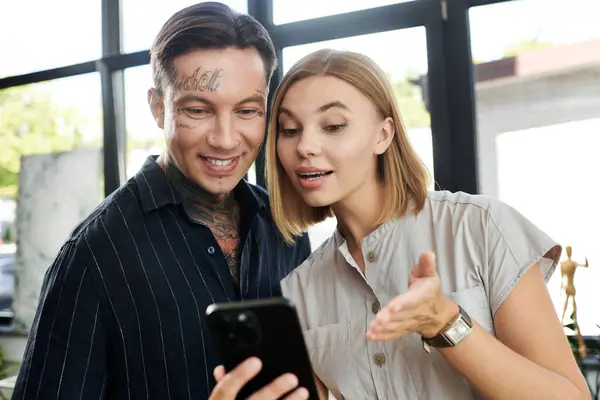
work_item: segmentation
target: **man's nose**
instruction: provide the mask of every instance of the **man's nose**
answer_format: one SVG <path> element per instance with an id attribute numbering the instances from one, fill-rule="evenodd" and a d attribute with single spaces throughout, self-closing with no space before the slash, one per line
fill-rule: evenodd
<path id="1" fill-rule="evenodd" d="M 218 119 L 217 125 L 214 130 L 211 134 L 209 138 L 209 144 L 220 149 L 228 151 L 236 148 L 240 145 L 240 141 L 239 136 L 234 127 L 234 125 L 230 117 L 222 117 Z"/>

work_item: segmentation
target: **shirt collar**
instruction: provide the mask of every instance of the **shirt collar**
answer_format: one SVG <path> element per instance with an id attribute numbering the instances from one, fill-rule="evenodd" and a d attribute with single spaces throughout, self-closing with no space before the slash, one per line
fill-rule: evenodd
<path id="1" fill-rule="evenodd" d="M 172 205 L 176 205 L 182 203 L 182 197 L 174 188 L 167 178 L 164 172 L 157 162 L 158 155 L 151 155 L 146 160 L 142 167 L 134 177 L 138 187 L 140 199 L 143 211 L 147 213 L 165 206 Z M 257 212 L 269 206 L 265 196 L 260 193 L 263 189 L 250 184 L 242 179 L 234 189 L 234 195 L 241 205 L 250 211 Z"/>

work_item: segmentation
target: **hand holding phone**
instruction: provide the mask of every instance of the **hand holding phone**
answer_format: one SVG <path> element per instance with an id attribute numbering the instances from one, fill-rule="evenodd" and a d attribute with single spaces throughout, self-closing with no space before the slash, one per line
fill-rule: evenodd
<path id="1" fill-rule="evenodd" d="M 291 390 L 298 386 L 308 391 L 308 397 L 299 398 L 319 399 L 319 395 L 300 323 L 295 307 L 292 302 L 284 298 L 273 298 L 264 300 L 250 300 L 209 305 L 206 311 L 207 323 L 211 336 L 224 368 L 227 373 L 222 379 L 235 379 L 234 389 L 237 394 L 236 399 L 246 399 L 258 393 L 262 396 L 255 399 L 288 399 Z M 241 372 L 236 369 L 251 358 L 258 358 L 262 366 L 253 372 Z M 288 374 L 292 375 L 291 387 L 286 391 L 280 392 Z M 220 393 L 228 389 L 224 383 L 220 388 Z M 214 399 L 232 399 L 235 397 L 216 397 Z M 290 399 L 297 399 L 294 394 Z"/>
<path id="2" fill-rule="evenodd" d="M 214 389 L 209 400 L 235 400 L 238 396 L 240 391 L 245 384 L 257 375 L 263 365 L 258 358 L 249 358 L 227 374 L 223 366 L 216 367 L 214 373 L 217 384 Z M 309 392 L 304 388 L 297 388 L 298 380 L 293 374 L 286 374 L 276 379 L 268 385 L 251 395 L 247 400 L 275 400 L 279 399 L 285 394 L 296 388 L 285 400 L 304 400 L 309 398 Z"/>

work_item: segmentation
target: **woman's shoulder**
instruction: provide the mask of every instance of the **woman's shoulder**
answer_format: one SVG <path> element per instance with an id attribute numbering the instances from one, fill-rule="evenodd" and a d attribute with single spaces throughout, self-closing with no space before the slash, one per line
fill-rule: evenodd
<path id="1" fill-rule="evenodd" d="M 479 212 L 485 215 L 491 212 L 495 212 L 498 208 L 508 207 L 506 204 L 495 198 L 490 196 L 478 194 L 471 194 L 459 191 L 455 192 L 442 190 L 440 191 L 429 191 L 427 195 L 425 206 L 433 208 L 446 208 L 450 210 L 466 210 L 472 212 Z"/>
<path id="2" fill-rule="evenodd" d="M 484 195 L 474 195 L 462 192 L 436 191 L 430 191 L 428 195 L 423 209 L 420 214 L 421 222 L 427 222 L 425 225 L 437 230 L 444 226 L 448 232 L 460 232 L 471 237 L 473 243 L 485 242 L 489 244 L 490 238 L 495 238 L 504 242 L 510 247 L 520 247 L 527 245 L 537 247 L 539 242 L 547 244 L 553 241 L 528 218 L 512 206 L 495 198 Z"/>
<path id="3" fill-rule="evenodd" d="M 505 223 L 514 227 L 531 223 L 522 214 L 510 205 L 496 198 L 490 196 L 477 194 L 477 195 L 461 192 L 439 191 L 429 191 L 421 215 L 431 218 L 432 222 L 452 222 L 453 225 L 467 223 L 472 224 L 476 224 L 482 227 L 492 224 Z"/>
<path id="4" fill-rule="evenodd" d="M 549 279 L 553 272 L 562 250 L 561 246 L 533 222 L 509 204 L 488 196 L 440 191 L 429 193 L 421 217 L 420 227 L 423 231 L 419 237 L 422 243 L 429 244 L 429 238 L 434 237 L 438 247 L 453 249 L 447 254 L 439 254 L 437 258 L 454 267 L 446 274 L 452 274 L 457 282 L 464 277 L 479 277 L 490 301 L 490 307 L 494 314 L 520 277 L 534 264 L 540 264 L 545 280 Z"/>
<path id="5" fill-rule="evenodd" d="M 327 239 L 317 248 L 312 252 L 306 260 L 281 280 L 282 287 L 288 287 L 296 285 L 304 286 L 313 283 L 312 281 L 318 281 L 321 275 L 333 272 L 333 268 L 328 268 L 327 266 L 332 267 L 335 261 L 337 248 L 335 234 L 334 234 Z"/>
<path id="6" fill-rule="evenodd" d="M 450 221 L 454 224 L 468 222 L 471 224 L 475 223 L 482 227 L 486 227 L 491 231 L 499 230 L 502 233 L 507 233 L 514 230 L 531 230 L 537 228 L 530 220 L 512 206 L 500 200 L 490 196 L 484 195 L 475 195 L 462 192 L 438 191 L 429 191 L 422 213 L 427 213 L 434 222 Z"/>

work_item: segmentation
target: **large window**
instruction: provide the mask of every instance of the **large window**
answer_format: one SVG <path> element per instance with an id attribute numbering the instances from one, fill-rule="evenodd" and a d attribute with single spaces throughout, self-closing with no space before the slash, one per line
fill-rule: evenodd
<path id="1" fill-rule="evenodd" d="M 363 53 L 370 57 L 384 69 L 393 85 L 409 137 L 433 177 L 433 156 L 429 114 L 425 106 L 420 86 L 417 84 L 427 75 L 427 54 L 425 29 L 421 27 L 346 38 L 285 48 L 284 47 L 282 65 L 284 73 L 299 59 L 313 51 L 327 47 L 342 50 L 348 50 Z M 331 218 L 309 229 L 309 234 L 313 249 L 317 247 L 330 236 L 335 228 L 336 222 L 335 218 Z"/>
<path id="2" fill-rule="evenodd" d="M 598 286 L 600 279 L 600 236 L 597 229 L 600 224 L 600 210 L 597 206 L 600 138 L 600 25 L 597 18 L 600 13 L 600 1 L 572 0 L 567 3 L 536 0 L 525 0 L 475 8 L 470 13 L 473 57 L 477 74 L 476 85 L 480 184 L 481 192 L 497 197 L 513 206 L 565 247 L 572 246 L 574 260 L 584 264 L 586 256 L 591 267 L 578 269 L 575 276 L 578 321 L 584 335 L 599 334 L 600 315 L 595 307 L 600 301 Z M 561 274 L 558 269 L 548 285 L 560 317 L 566 296 L 561 290 Z M 565 317 L 566 324 L 572 311 L 570 304 Z"/>
<path id="3" fill-rule="evenodd" d="M 132 177 L 141 167 L 149 154 L 158 154 L 164 147 L 165 142 L 162 130 L 159 129 L 151 113 L 147 99 L 147 90 L 153 86 L 150 66 L 146 65 L 125 70 L 125 91 L 126 121 L 127 142 L 126 171 L 127 178 Z"/>
<path id="4" fill-rule="evenodd" d="M 53 0 L 51 1 L 0 1 L 0 78 L 28 73 L 98 59 L 101 55 L 101 0 Z"/>
<path id="5" fill-rule="evenodd" d="M 58 250 L 75 226 L 87 216 L 103 197 L 102 152 L 102 132 L 100 82 L 98 74 L 91 74 L 0 90 L 0 177 L 0 315 L 13 309 L 13 280 L 15 268 L 20 268 L 21 295 L 39 292 L 43 274 L 56 255 Z M 31 298 L 21 296 L 15 304 L 22 312 L 22 317 L 30 320 L 35 310 L 35 296 Z"/>
<path id="6" fill-rule="evenodd" d="M 273 0 L 273 17 L 274 23 L 278 25 L 293 22 L 301 21 L 313 18 L 323 17 L 333 15 L 383 6 L 398 3 L 413 1 L 415 0 L 371 0 L 367 1 L 361 0 L 349 0 L 341 1 L 331 0 L 327 1 L 319 0 L 305 0 L 301 1 L 291 0 Z"/>
<path id="7" fill-rule="evenodd" d="M 162 26 L 172 14 L 183 8 L 204 1 L 194 0 L 122 0 L 123 51 L 128 53 L 148 49 Z M 226 4 L 236 11 L 247 13 L 247 0 L 221 0 L 220 2 Z"/>

